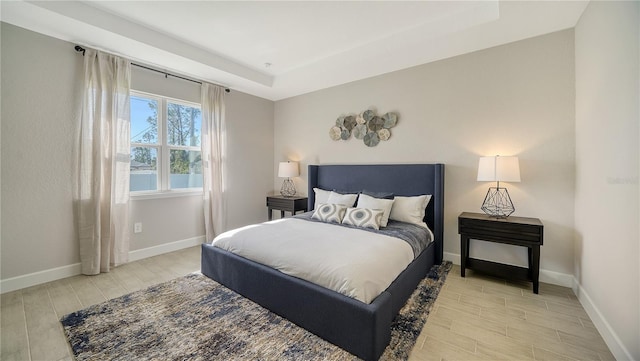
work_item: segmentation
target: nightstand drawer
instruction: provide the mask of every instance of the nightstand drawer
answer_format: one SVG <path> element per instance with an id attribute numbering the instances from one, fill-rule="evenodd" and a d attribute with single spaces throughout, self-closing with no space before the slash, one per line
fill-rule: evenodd
<path id="1" fill-rule="evenodd" d="M 486 215 L 478 214 L 474 217 L 475 214 L 465 213 L 464 216 L 459 218 L 458 227 L 459 233 L 469 234 L 472 238 L 475 236 L 486 238 L 499 242 L 508 243 L 519 242 L 528 242 L 543 245 L 543 224 L 538 220 L 533 218 L 511 217 L 505 219 L 489 218 Z"/>
<path id="2" fill-rule="evenodd" d="M 267 201 L 266 203 L 267 207 L 271 207 L 272 208 L 290 210 L 288 209 L 293 209 L 294 205 L 294 200 L 292 200 L 280 198 L 267 197 Z"/>
<path id="3" fill-rule="evenodd" d="M 543 239 L 542 234 L 543 230 L 542 226 L 515 224 L 501 223 L 498 228 L 494 222 L 465 219 L 459 219 L 459 233 L 463 233 L 485 237 L 487 237 L 498 240 L 502 239 L 506 241 L 511 240 L 515 240 L 538 243 L 541 244 Z"/>

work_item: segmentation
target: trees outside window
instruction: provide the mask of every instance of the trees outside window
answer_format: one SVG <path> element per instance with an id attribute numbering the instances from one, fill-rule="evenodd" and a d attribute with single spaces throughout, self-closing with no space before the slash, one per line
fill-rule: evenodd
<path id="1" fill-rule="evenodd" d="M 202 189 L 202 166 L 200 145 L 201 117 L 201 105 L 158 96 L 136 92 L 131 92 L 131 160 L 130 164 L 131 174 L 130 191 L 135 192 L 160 192 L 181 189 Z"/>

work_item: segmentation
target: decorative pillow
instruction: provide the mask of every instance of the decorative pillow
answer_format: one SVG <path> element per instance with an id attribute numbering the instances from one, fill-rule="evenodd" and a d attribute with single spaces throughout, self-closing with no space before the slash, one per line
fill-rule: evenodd
<path id="1" fill-rule="evenodd" d="M 325 203 L 326 205 L 328 199 L 331 192 L 331 191 L 324 190 L 319 188 L 313 188 L 313 190 L 315 194 L 315 198 L 314 209 L 317 209 L 320 204 Z"/>
<path id="2" fill-rule="evenodd" d="M 317 219 L 324 222 L 333 223 L 341 223 L 346 211 L 347 207 L 343 205 L 337 204 L 331 204 L 321 203 L 316 208 L 311 218 Z"/>
<path id="3" fill-rule="evenodd" d="M 358 197 L 357 207 L 359 208 L 378 209 L 383 210 L 383 215 L 380 226 L 385 228 L 387 225 L 394 201 L 393 199 L 386 199 L 376 198 L 369 195 L 363 193 Z"/>
<path id="4" fill-rule="evenodd" d="M 352 207 L 355 203 L 358 196 L 358 194 L 342 194 L 332 191 L 331 192 L 326 203 L 333 204 L 340 204 L 344 205 L 348 207 Z"/>
<path id="5" fill-rule="evenodd" d="M 348 208 L 344 217 L 341 223 L 359 227 L 368 228 L 372 228 L 378 230 L 380 227 L 381 220 L 383 216 L 383 210 L 376 209 L 358 208 Z"/>
<path id="6" fill-rule="evenodd" d="M 431 198 L 431 195 L 420 195 L 422 196 L 406 197 L 396 196 L 390 213 L 390 219 L 419 225 L 427 228 L 427 226 L 424 222 L 425 210 Z"/>

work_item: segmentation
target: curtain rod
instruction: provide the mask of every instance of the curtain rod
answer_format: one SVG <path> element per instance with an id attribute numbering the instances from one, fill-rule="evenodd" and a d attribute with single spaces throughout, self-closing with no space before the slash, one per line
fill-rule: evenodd
<path id="1" fill-rule="evenodd" d="M 164 74 L 166 79 L 169 76 L 173 77 L 187 81 L 193 82 L 198 84 L 202 84 L 202 82 L 177 75 L 163 71 L 159 70 L 143 65 L 137 64 L 132 62 L 131 65 L 162 74 Z M 78 52 L 82 52 L 82 53 L 84 57 L 85 53 L 86 49 L 78 45 L 77 45 L 73 48 Z M 229 93 L 230 89 L 225 87 L 225 92 Z M 221 86 L 219 84 L 215 84 L 213 85 L 217 85 Z"/>

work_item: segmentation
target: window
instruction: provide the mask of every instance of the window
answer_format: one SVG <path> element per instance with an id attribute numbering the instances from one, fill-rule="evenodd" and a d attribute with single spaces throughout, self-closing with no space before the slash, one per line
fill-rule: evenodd
<path id="1" fill-rule="evenodd" d="M 202 168 L 200 143 L 201 117 L 201 109 L 199 104 L 190 103 L 148 94 L 132 92 L 130 99 L 131 143 L 130 180 L 130 192 L 163 192 L 173 190 L 189 190 L 202 189 Z"/>

